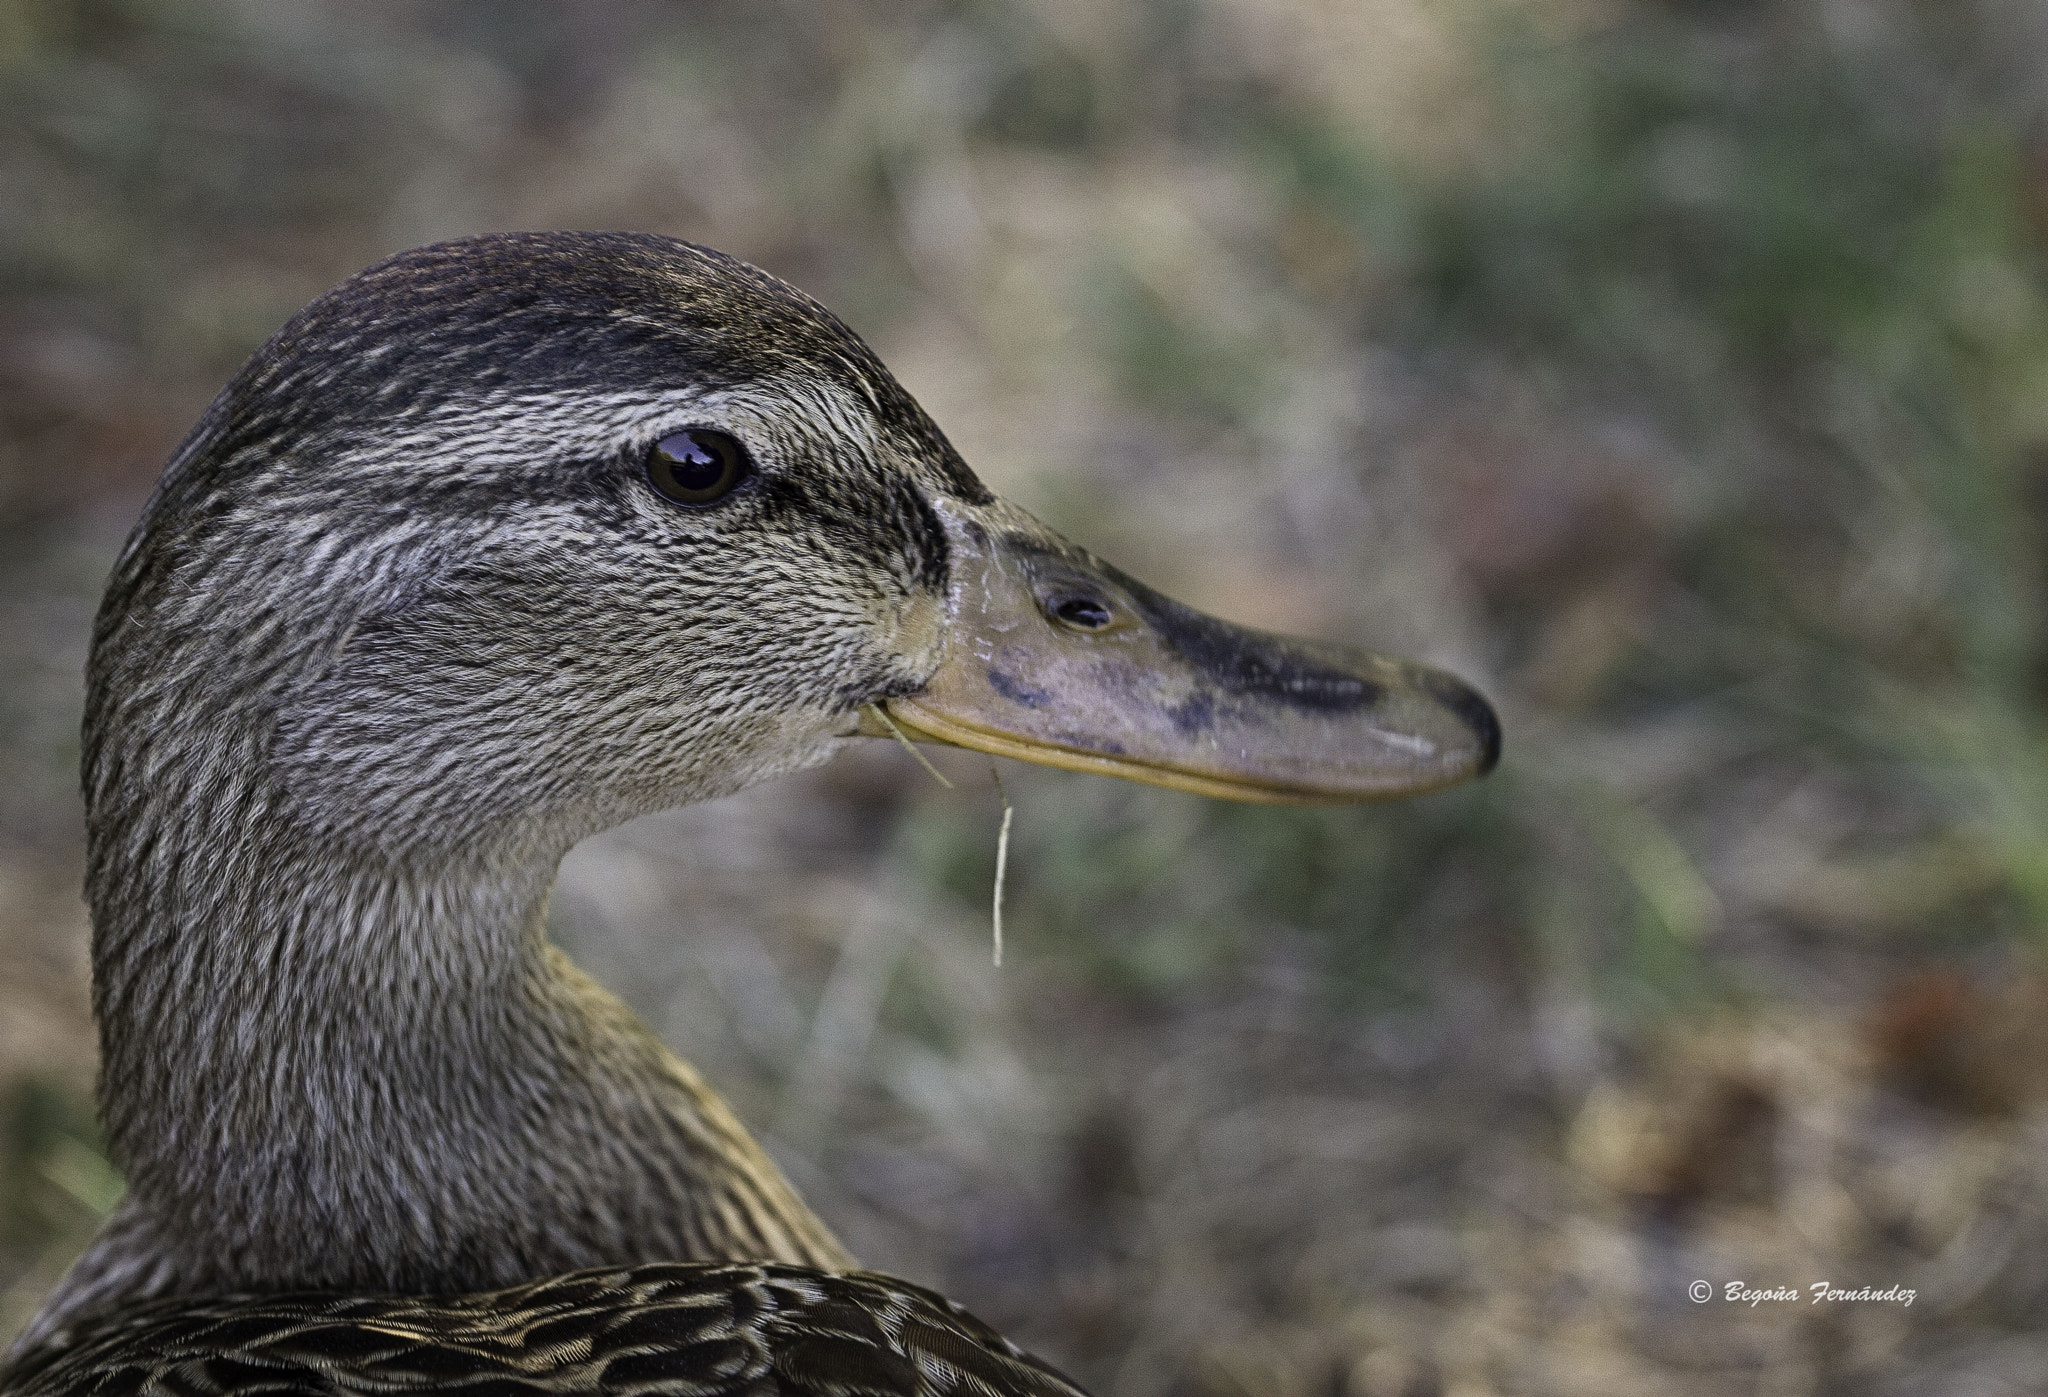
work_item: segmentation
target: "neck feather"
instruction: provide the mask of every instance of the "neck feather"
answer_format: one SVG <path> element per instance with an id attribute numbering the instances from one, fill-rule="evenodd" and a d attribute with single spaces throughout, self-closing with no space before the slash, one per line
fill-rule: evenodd
<path id="1" fill-rule="evenodd" d="M 102 1103 L 114 1151 L 129 1180 L 128 1199 L 49 1304 L 30 1337 L 104 1305 L 140 1295 L 314 1288 L 428 1292 L 478 1291 L 576 1268 L 657 1260 L 772 1259 L 839 1269 L 853 1262 L 721 1101 L 629 1013 L 546 941 L 541 924 L 559 855 L 416 863 L 355 854 L 326 843 L 252 787 L 98 812 L 92 860 L 95 1002 L 102 1038 Z"/>

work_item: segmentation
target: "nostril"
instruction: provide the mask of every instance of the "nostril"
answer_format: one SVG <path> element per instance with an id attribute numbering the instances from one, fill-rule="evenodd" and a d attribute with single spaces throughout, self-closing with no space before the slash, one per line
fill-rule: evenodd
<path id="1" fill-rule="evenodd" d="M 1049 604 L 1047 609 L 1053 619 L 1071 628 L 1086 631 L 1100 630 L 1110 625 L 1114 618 L 1112 610 L 1106 602 L 1091 596 L 1082 595 L 1064 598 Z"/>

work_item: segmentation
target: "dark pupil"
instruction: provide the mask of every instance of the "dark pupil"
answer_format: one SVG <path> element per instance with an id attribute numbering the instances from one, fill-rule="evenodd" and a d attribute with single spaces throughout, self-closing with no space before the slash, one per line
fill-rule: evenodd
<path id="1" fill-rule="evenodd" d="M 1105 604 L 1091 597 L 1076 597 L 1059 602 L 1053 610 L 1057 618 L 1071 625 L 1086 629 L 1099 629 L 1109 624 L 1112 616 Z"/>
<path id="2" fill-rule="evenodd" d="M 721 455 L 704 447 L 691 433 L 681 433 L 660 441 L 659 448 L 669 459 L 671 476 L 679 487 L 687 491 L 707 490 L 717 485 L 724 473 L 725 464 Z"/>

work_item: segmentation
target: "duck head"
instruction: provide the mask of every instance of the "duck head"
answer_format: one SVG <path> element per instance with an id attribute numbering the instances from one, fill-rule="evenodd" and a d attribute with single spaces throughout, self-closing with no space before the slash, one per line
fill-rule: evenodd
<path id="1" fill-rule="evenodd" d="M 401 254 L 344 283 L 293 318 L 229 384 L 173 458 L 110 579 L 88 669 L 84 767 L 103 1112 L 129 1195 L 36 1321 L 39 1334 L 127 1296 L 296 1289 L 470 1292 L 581 1267 L 660 1259 L 773 1259 L 837 1268 L 853 1262 L 704 1084 L 547 942 L 546 901 L 562 853 L 596 829 L 821 761 L 857 735 L 902 734 L 1224 796 L 1263 800 L 1356 799 L 1425 791 L 1486 771 L 1498 753 L 1498 725 L 1474 690 L 1434 669 L 1229 627 L 1165 599 L 992 496 L 860 340 L 801 293 L 734 259 L 671 240 L 618 233 L 481 237 Z"/>
<path id="2" fill-rule="evenodd" d="M 110 808 L 139 769 L 184 765 L 184 786 L 205 787 L 205 770 L 255 762 L 268 816 L 349 847 L 418 850 L 479 844 L 540 854 L 643 811 L 709 798 L 826 758 L 851 736 L 902 733 L 1047 764 L 1248 800 L 1351 800 L 1425 792 L 1489 770 L 1501 741 L 1491 708 L 1462 680 L 1418 664 L 1229 626 L 1163 597 L 991 494 L 859 337 L 805 295 L 737 259 L 670 239 L 630 234 L 539 234 L 472 238 L 401 254 L 344 283 L 295 316 L 228 387 L 173 461 L 114 576 L 95 648 L 87 785 Z"/>

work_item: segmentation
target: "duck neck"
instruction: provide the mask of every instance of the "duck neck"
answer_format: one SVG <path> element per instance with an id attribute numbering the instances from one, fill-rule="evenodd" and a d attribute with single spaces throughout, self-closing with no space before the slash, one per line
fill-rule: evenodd
<path id="1" fill-rule="evenodd" d="M 129 1179 L 129 1197 L 52 1305 L 92 1306 L 126 1294 L 325 1289 L 467 1292 L 589 1266 L 686 1259 L 773 1259 L 837 1269 L 853 1263 L 715 1093 L 546 939 L 542 924 L 558 857 L 412 863 L 337 852 L 252 802 L 247 820 L 185 820 L 194 840 L 177 849 L 159 831 L 96 829 L 93 869 L 95 1007 L 102 1039 L 102 1103 L 115 1156 Z"/>

